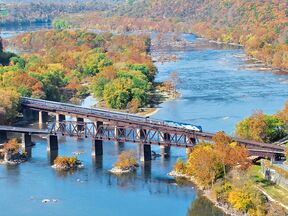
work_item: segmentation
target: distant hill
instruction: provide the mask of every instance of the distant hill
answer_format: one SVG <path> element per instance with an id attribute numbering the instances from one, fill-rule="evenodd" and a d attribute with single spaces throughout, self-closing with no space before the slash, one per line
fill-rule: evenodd
<path id="1" fill-rule="evenodd" d="M 157 22 L 164 20 L 169 20 L 174 25 L 177 31 L 177 25 L 185 23 L 190 25 L 185 29 L 186 33 L 191 31 L 207 38 L 223 42 L 238 43 L 244 45 L 248 54 L 276 67 L 288 70 L 288 0 L 192 0 L 131 0 L 111 11 L 107 14 L 113 17 L 117 16 L 122 17 L 132 17 L 138 20 L 138 24 L 140 18 L 153 20 Z M 131 21 L 129 24 L 131 29 Z"/>
<path id="2" fill-rule="evenodd" d="M 51 21 L 54 17 L 59 16 L 66 14 L 77 13 L 81 13 L 89 11 L 98 11 L 111 10 L 114 6 L 120 0 L 107 0 L 109 1 L 101 0 L 61 0 L 63 1 L 48 0 L 0 0 L 0 26 L 2 25 L 21 24 L 25 23 L 42 22 L 47 22 Z"/>

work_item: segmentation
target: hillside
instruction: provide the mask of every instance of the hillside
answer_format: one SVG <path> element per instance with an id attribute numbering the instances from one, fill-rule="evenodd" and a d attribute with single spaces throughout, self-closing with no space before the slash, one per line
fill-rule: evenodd
<path id="1" fill-rule="evenodd" d="M 209 39 L 215 40 L 228 43 L 236 43 L 244 45 L 247 54 L 261 60 L 274 67 L 283 69 L 284 71 L 288 71 L 288 35 L 287 31 L 288 25 L 288 12 L 286 0 L 265 0 L 259 1 L 233 0 L 199 0 L 195 1 L 183 0 L 141 0 L 137 1 L 126 1 L 126 4 L 120 5 L 104 14 L 94 13 L 89 13 L 75 16 L 67 19 L 73 24 L 89 27 L 95 27 L 104 29 L 129 31 L 138 30 L 148 30 L 186 32 L 192 32 Z"/>
<path id="2" fill-rule="evenodd" d="M 107 1 L 77 0 L 79 1 L 64 0 L 60 2 L 49 0 L 24 0 L 19 3 L 19 1 L 9 1 L 2 3 L 2 5 L 0 1 L 0 26 L 7 25 L 30 23 L 41 22 L 50 22 L 54 17 L 66 14 L 81 13 L 89 11 L 100 11 L 107 10 L 112 8 L 115 2 L 111 1 Z"/>

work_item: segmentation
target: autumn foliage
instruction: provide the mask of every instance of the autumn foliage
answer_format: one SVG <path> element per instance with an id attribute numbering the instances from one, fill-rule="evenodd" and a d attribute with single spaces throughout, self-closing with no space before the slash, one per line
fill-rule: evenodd
<path id="1" fill-rule="evenodd" d="M 9 45 L 20 51 L 23 55 L 11 57 L 9 66 L 0 66 L 0 88 L 15 91 L 22 96 L 32 97 L 57 101 L 66 101 L 80 98 L 86 96 L 91 91 L 98 98 L 104 101 L 108 107 L 119 109 L 125 109 L 131 107 L 133 111 L 137 111 L 138 107 L 145 106 L 148 101 L 148 96 L 149 92 L 152 88 L 152 84 L 157 69 L 153 64 L 149 54 L 150 46 L 150 39 L 145 36 L 133 36 L 113 35 L 109 33 L 97 34 L 82 31 L 62 30 L 59 26 L 58 30 L 41 31 L 30 33 L 24 33 L 9 41 Z"/>
<path id="2" fill-rule="evenodd" d="M 131 151 L 124 151 L 118 156 L 118 160 L 117 161 L 114 165 L 114 167 L 116 167 L 122 169 L 128 169 L 132 167 L 137 167 L 138 165 L 137 161 L 134 155 L 135 154 L 133 150 L 129 150 Z"/>
<path id="3" fill-rule="evenodd" d="M 57 167 L 70 168 L 75 168 L 77 164 L 78 159 L 77 158 L 76 156 L 69 157 L 63 156 L 62 157 L 58 156 L 54 161 L 54 163 Z"/>
<path id="4" fill-rule="evenodd" d="M 227 43 L 241 44 L 245 47 L 246 53 L 250 56 L 261 60 L 265 63 L 287 71 L 288 65 L 287 5 L 287 0 L 272 1 L 268 0 L 261 1 L 229 0 L 204 0 L 200 1 L 180 0 L 150 0 L 146 1 L 136 1 L 132 4 L 125 4 L 112 11 L 102 12 L 91 12 L 83 14 L 71 15 L 65 18 L 76 26 L 82 26 L 104 30 L 111 30 L 121 32 L 134 31 L 139 30 L 167 32 L 186 32 L 195 33 L 206 38 L 217 41 Z"/>
<path id="5" fill-rule="evenodd" d="M 287 104 L 284 109 L 280 112 L 275 115 L 267 115 L 260 112 L 256 112 L 249 117 L 243 120 L 237 124 L 235 134 L 241 138 L 253 140 L 261 142 L 274 142 L 279 140 L 284 137 L 288 135 L 287 113 Z"/>
<path id="6" fill-rule="evenodd" d="M 174 170 L 182 174 L 186 174 L 189 176 L 193 176 L 199 183 L 205 187 L 207 187 L 214 184 L 217 179 L 221 178 L 225 178 L 227 174 L 231 169 L 236 167 L 242 170 L 246 170 L 250 164 L 247 158 L 248 157 L 248 153 L 246 148 L 233 142 L 230 137 L 226 135 L 222 132 L 218 132 L 213 138 L 212 143 L 201 143 L 196 146 L 189 155 L 189 156 L 187 161 L 185 165 L 182 160 L 178 160 L 174 168 Z"/>
<path id="7" fill-rule="evenodd" d="M 4 145 L 4 151 L 8 153 L 8 152 L 13 154 L 18 153 L 20 149 L 20 145 L 18 144 L 17 139 L 12 139 L 10 140 L 6 143 Z"/>

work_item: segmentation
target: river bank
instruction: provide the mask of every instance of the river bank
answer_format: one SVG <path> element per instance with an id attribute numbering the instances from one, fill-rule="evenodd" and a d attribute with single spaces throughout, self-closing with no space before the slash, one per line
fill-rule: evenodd
<path id="1" fill-rule="evenodd" d="M 195 185 L 198 189 L 199 190 L 201 195 L 202 195 L 213 203 L 216 207 L 220 209 L 228 215 L 235 216 L 243 216 L 247 215 L 236 211 L 232 208 L 226 204 L 219 202 L 212 196 L 212 192 L 211 189 L 206 189 L 194 178 L 185 174 L 182 174 L 174 170 L 170 172 L 169 171 L 168 175 L 173 177 L 176 178 L 176 182 L 177 182 L 177 178 L 183 178 L 189 181 Z"/>

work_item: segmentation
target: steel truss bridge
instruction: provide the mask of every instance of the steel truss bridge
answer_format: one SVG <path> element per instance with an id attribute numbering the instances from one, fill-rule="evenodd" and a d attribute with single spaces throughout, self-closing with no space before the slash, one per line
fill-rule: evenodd
<path id="1" fill-rule="evenodd" d="M 96 140 L 126 142 L 131 142 L 146 145 L 157 145 L 165 147 L 174 147 L 193 148 L 199 140 L 211 140 L 215 134 L 201 131 L 197 131 L 179 127 L 171 126 L 165 121 L 147 118 L 129 114 L 113 111 L 109 111 L 104 109 L 92 108 L 87 108 L 75 105 L 23 97 L 21 101 L 22 108 L 26 110 L 33 110 L 39 112 L 39 121 L 43 119 L 43 115 L 50 113 L 56 115 L 56 121 L 49 124 L 48 130 L 50 134 L 61 134 L 67 136 L 73 136 L 86 138 L 90 137 Z M 263 143 L 235 138 L 233 140 L 244 146 L 246 146 L 251 154 L 263 157 L 273 157 L 276 155 L 283 155 L 285 150 L 283 146 L 272 144 Z M 66 121 L 64 116 L 71 116 L 76 117 L 77 121 Z M 85 122 L 83 119 L 89 119 Z"/>

